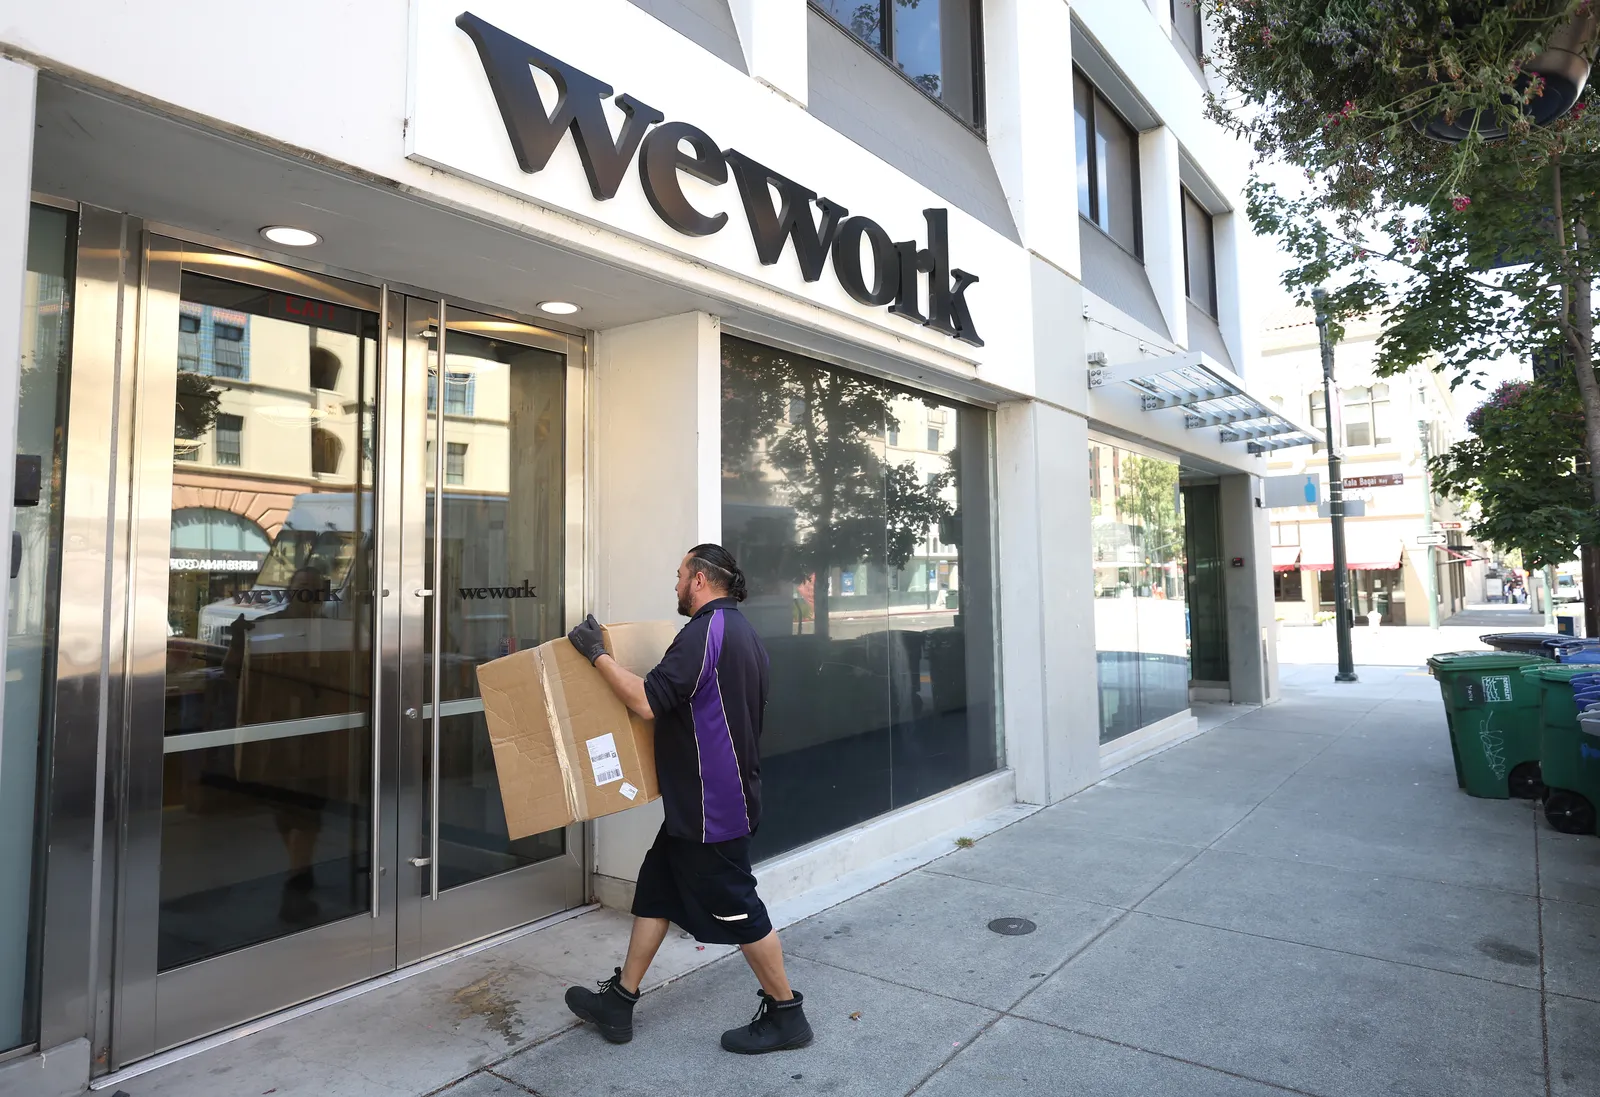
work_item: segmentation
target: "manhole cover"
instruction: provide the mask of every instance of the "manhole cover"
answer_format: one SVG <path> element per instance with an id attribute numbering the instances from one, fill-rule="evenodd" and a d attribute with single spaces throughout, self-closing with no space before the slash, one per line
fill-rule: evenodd
<path id="1" fill-rule="evenodd" d="M 988 929 L 998 934 L 1015 936 L 1032 933 L 1036 928 L 1036 924 L 1026 918 L 998 918 L 988 923 Z"/>

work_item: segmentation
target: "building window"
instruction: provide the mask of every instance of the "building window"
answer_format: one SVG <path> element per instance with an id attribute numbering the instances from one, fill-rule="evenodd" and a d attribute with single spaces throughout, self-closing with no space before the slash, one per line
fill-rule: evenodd
<path id="1" fill-rule="evenodd" d="M 933 452 L 939 452 L 941 448 L 942 437 L 940 429 L 930 428 L 928 431 L 928 449 Z"/>
<path id="2" fill-rule="evenodd" d="M 1199 58 L 1203 51 L 1203 20 L 1198 0 L 1171 0 L 1171 14 L 1174 37 L 1185 45 L 1194 57 Z"/>
<path id="3" fill-rule="evenodd" d="M 1077 154 L 1078 200 L 1080 214 L 1133 254 L 1142 257 L 1137 140 L 1137 133 L 1114 110 L 1081 73 L 1074 72 L 1074 90 Z"/>
<path id="4" fill-rule="evenodd" d="M 241 449 L 243 418 L 236 415 L 218 414 L 215 424 L 215 464 L 225 466 L 239 466 L 241 462 Z"/>
<path id="5" fill-rule="evenodd" d="M 1342 409 L 1346 444 L 1352 447 L 1361 446 L 1384 445 L 1392 442 L 1392 418 L 1388 384 L 1378 384 L 1368 387 L 1345 388 L 1342 393 Z"/>
<path id="6" fill-rule="evenodd" d="M 310 383 L 313 388 L 333 391 L 337 390 L 342 363 L 338 355 L 327 347 L 315 345 L 311 348 L 309 365 Z"/>
<path id="7" fill-rule="evenodd" d="M 888 447 L 899 447 L 899 434 L 898 421 L 890 419 L 886 431 L 886 436 Z"/>
<path id="8" fill-rule="evenodd" d="M 1274 592 L 1274 599 L 1278 602 L 1304 602 L 1304 591 L 1301 573 L 1297 570 L 1288 570 L 1273 572 Z"/>
<path id="9" fill-rule="evenodd" d="M 451 485 L 462 485 L 465 481 L 465 464 L 468 445 L 463 443 L 447 442 L 446 447 L 445 472 L 445 483 Z"/>
<path id="10" fill-rule="evenodd" d="M 1185 286 L 1188 299 L 1208 315 L 1215 318 L 1217 311 L 1215 277 L 1215 254 L 1212 216 L 1185 188 L 1182 192 L 1182 211 L 1185 266 Z"/>
<path id="11" fill-rule="evenodd" d="M 336 434 L 326 428 L 312 427 L 311 440 L 312 472 L 318 474 L 337 474 L 342 458 L 343 443 Z"/>
<path id="12" fill-rule="evenodd" d="M 465 417 L 470 417 L 474 414 L 475 394 L 475 375 L 470 373 L 450 371 L 446 373 L 444 414 Z M 430 373 L 428 381 L 428 412 L 434 412 L 437 408 L 437 374 Z"/>
<path id="13" fill-rule="evenodd" d="M 976 0 L 811 0 L 812 5 L 888 60 L 913 83 L 973 127 L 981 126 L 980 2 Z"/>
<path id="14" fill-rule="evenodd" d="M 748 577 L 747 619 L 759 630 L 770 659 L 770 697 L 762 739 L 763 818 L 751 852 L 759 860 L 847 828 L 992 771 L 1000 764 L 996 734 L 993 554 L 990 491 L 991 412 L 946 402 L 810 358 L 724 335 L 722 342 L 722 537 Z M 947 417 L 937 460 L 915 447 L 927 404 L 942 405 Z M 880 446 L 898 410 L 913 420 L 905 451 Z M 802 400 L 805 414 L 797 424 L 786 413 Z"/>
<path id="15" fill-rule="evenodd" d="M 244 366 L 243 342 L 245 333 L 243 326 L 221 323 L 215 323 L 213 329 L 215 376 L 232 379 L 243 378 Z"/>
<path id="16" fill-rule="evenodd" d="M 198 373 L 201 369 L 201 313 L 184 311 L 179 315 L 178 370 L 185 372 Z"/>

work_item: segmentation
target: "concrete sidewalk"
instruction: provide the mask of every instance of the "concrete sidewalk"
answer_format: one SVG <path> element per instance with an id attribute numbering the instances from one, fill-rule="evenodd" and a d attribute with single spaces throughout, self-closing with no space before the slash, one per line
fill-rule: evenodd
<path id="1" fill-rule="evenodd" d="M 448 1093 L 450 1097 L 805 1094 L 1019 1097 L 1050 1092 L 1106 1097 L 1254 1097 L 1278 1093 L 1463 1097 L 1576 1097 L 1600 1092 L 1600 840 L 1555 834 L 1528 803 L 1473 800 L 1457 790 L 1435 682 L 1416 668 L 1363 667 L 1359 684 L 1335 687 L 1329 666 L 1286 667 L 1284 703 L 1244 713 L 1070 798 L 785 930 L 793 983 L 806 994 L 817 1042 L 809 1049 L 746 1060 L 720 1051 L 718 1034 L 754 1013 L 756 984 L 740 958 L 728 954 L 645 995 L 631 1045 L 611 1047 L 590 1028 L 564 1027 L 557 983 L 530 982 L 535 964 L 571 981 L 608 975 L 618 935 L 576 931 L 580 919 L 488 952 L 123 1083 L 133 1097 Z M 477 1041 L 476 1072 L 450 1085 L 423 1068 L 425 1046 L 451 1033 Z M 416 1025 L 402 996 L 426 993 L 437 1003 L 431 1023 Z M 535 939 L 564 933 L 557 965 L 534 959 Z M 996 918 L 1028 918 L 1037 930 L 1008 937 L 986 928 Z M 672 939 L 667 972 L 694 965 L 693 943 Z"/>

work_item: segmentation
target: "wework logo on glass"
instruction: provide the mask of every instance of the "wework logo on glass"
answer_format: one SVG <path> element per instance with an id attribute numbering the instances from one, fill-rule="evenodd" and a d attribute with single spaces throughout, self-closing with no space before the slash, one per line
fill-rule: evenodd
<path id="1" fill-rule="evenodd" d="M 642 187 L 655 213 L 675 230 L 694 237 L 718 233 L 729 220 L 725 212 L 707 215 L 692 206 L 681 188 L 680 171 L 713 186 L 725 184 L 732 168 L 761 263 L 776 265 L 788 240 L 792 240 L 804 279 L 817 281 L 830 254 L 835 277 L 853 299 L 920 323 L 975 346 L 982 346 L 964 294 L 978 277 L 949 265 L 946 209 L 924 209 L 929 244 L 922 249 L 913 241 L 893 242 L 882 227 L 731 149 L 723 150 L 703 131 L 685 122 L 665 122 L 663 114 L 625 93 L 615 100 L 626 120 L 614 138 L 602 102 L 614 93 L 608 85 L 466 12 L 455 21 L 476 44 L 521 170 L 531 174 L 542 171 L 569 128 L 596 200 L 613 198 L 637 153 Z M 535 66 L 554 80 L 560 95 L 553 111 L 547 111 L 532 74 Z M 929 275 L 926 314 L 920 307 L 920 274 Z M 862 263 L 863 243 L 873 259 L 870 283 Z"/>

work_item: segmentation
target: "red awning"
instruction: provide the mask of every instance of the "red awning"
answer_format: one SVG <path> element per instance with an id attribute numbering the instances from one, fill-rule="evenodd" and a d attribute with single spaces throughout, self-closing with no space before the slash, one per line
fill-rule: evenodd
<path id="1" fill-rule="evenodd" d="M 1272 567 L 1275 572 L 1292 571 L 1298 568 L 1301 555 L 1301 546 L 1295 545 L 1293 546 L 1275 546 L 1271 547 Z"/>
<path id="2" fill-rule="evenodd" d="M 1347 567 L 1352 570 L 1390 570 L 1399 568 L 1403 553 L 1403 535 L 1396 524 L 1387 520 L 1373 522 L 1345 521 L 1345 535 Z M 1333 566 L 1331 523 L 1313 525 L 1302 522 L 1301 527 L 1301 568 L 1318 571 L 1331 571 Z"/>

